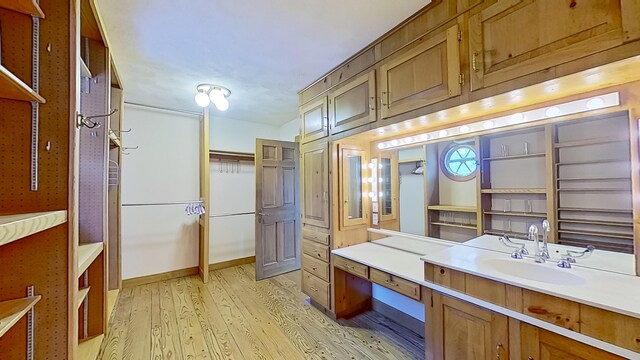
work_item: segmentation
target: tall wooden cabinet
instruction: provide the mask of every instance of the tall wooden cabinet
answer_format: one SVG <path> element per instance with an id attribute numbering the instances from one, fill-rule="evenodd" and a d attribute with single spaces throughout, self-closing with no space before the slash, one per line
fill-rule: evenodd
<path id="1" fill-rule="evenodd" d="M 303 204 L 301 213 L 302 219 L 301 223 L 327 229 L 329 228 L 329 208 L 330 204 L 329 195 L 329 144 L 326 142 L 320 142 L 312 145 L 304 146 L 301 151 L 301 169 L 303 182 L 301 187 Z"/>
<path id="2" fill-rule="evenodd" d="M 337 133 L 376 121 L 376 70 L 371 70 L 337 89 L 329 94 L 329 116 L 331 131 L 332 134 Z"/>

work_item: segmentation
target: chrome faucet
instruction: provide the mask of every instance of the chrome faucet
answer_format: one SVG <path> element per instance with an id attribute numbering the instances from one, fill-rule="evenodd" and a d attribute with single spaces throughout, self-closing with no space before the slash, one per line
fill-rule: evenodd
<path id="1" fill-rule="evenodd" d="M 551 230 L 549 221 L 545 219 L 542 223 L 543 233 L 543 242 L 540 255 L 546 260 L 550 259 L 550 256 L 548 248 L 548 240 Z"/>
<path id="2" fill-rule="evenodd" d="M 534 224 L 533 224 L 529 227 L 528 232 L 528 239 L 534 242 L 534 252 L 535 250 L 534 257 L 535 261 L 539 263 L 544 263 L 547 261 L 541 256 L 540 243 L 538 233 L 538 227 Z"/>

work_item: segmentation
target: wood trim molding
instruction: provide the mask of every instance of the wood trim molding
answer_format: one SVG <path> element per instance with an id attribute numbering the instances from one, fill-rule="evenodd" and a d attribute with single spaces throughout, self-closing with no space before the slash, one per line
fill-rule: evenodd
<path id="1" fill-rule="evenodd" d="M 122 288 L 131 287 L 153 283 L 163 281 L 169 280 L 182 277 L 190 276 L 199 274 L 199 269 L 197 266 L 189 268 L 176 270 L 157 274 L 148 275 L 129 279 L 122 280 Z"/>
<path id="2" fill-rule="evenodd" d="M 255 263 L 257 257 L 253 256 L 242 258 L 215 263 L 211 263 L 209 266 L 209 271 L 224 269 L 241 265 Z"/>

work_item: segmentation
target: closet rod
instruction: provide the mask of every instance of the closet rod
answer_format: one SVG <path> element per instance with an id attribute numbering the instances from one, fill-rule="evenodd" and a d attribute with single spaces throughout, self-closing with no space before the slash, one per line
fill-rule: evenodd
<path id="1" fill-rule="evenodd" d="M 256 213 L 254 212 L 246 212 L 242 213 L 238 213 L 219 215 L 213 215 L 209 217 L 211 218 L 229 217 L 231 216 L 249 215 L 252 215 Z"/>
<path id="2" fill-rule="evenodd" d="M 123 208 L 125 206 L 152 206 L 173 205 L 186 205 L 196 203 L 201 203 L 204 201 L 202 200 L 194 200 L 192 201 L 182 201 L 170 202 L 150 203 L 140 203 L 122 204 Z"/>
<path id="3" fill-rule="evenodd" d="M 148 105 L 139 103 L 129 102 L 125 101 L 124 103 L 128 105 L 132 105 L 136 106 L 149 108 L 161 110 L 166 111 L 179 113 L 192 115 L 201 116 L 203 115 L 202 112 L 198 112 L 186 110 L 179 110 L 163 107 Z"/>

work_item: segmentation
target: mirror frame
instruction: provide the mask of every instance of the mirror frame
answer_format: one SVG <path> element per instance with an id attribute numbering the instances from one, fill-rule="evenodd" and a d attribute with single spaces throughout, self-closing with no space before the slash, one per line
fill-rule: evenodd
<path id="1" fill-rule="evenodd" d="M 340 220 L 340 227 L 343 228 L 360 225 L 368 224 L 368 215 L 370 211 L 370 204 L 369 197 L 364 195 L 365 189 L 367 185 L 365 170 L 369 162 L 367 156 L 366 151 L 358 148 L 354 148 L 346 146 L 344 147 L 341 146 L 339 151 L 340 165 L 339 199 L 340 203 L 339 209 L 341 213 Z M 362 160 L 361 159 L 362 190 L 363 188 L 362 201 L 362 218 L 349 218 L 349 213 L 348 209 L 349 201 L 349 174 L 350 176 L 349 162 L 345 160 L 350 156 L 360 156 Z"/>

